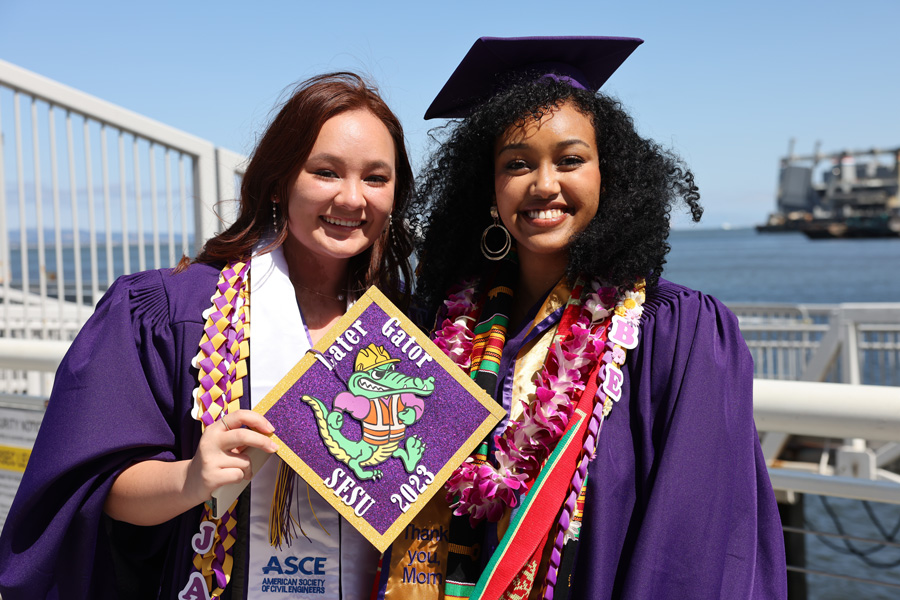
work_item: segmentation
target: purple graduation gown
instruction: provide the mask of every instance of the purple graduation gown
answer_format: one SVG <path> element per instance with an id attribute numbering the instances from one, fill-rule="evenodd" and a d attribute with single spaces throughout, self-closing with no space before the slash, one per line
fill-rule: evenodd
<path id="1" fill-rule="evenodd" d="M 752 361 L 734 315 L 714 298 L 661 279 L 643 307 L 640 345 L 628 354 L 622 399 L 614 406 L 599 435 L 596 459 L 590 463 L 584 515 L 570 598 L 590 600 L 613 598 L 683 600 L 782 599 L 787 597 L 784 547 L 780 519 L 752 416 Z M 561 308 L 543 320 L 527 338 L 522 332 L 508 341 L 501 366 L 507 408 L 511 400 L 512 360 L 524 343 L 560 320 Z"/>
<path id="2" fill-rule="evenodd" d="M 752 364 L 733 315 L 714 299 L 663 281 L 645 304 L 641 345 L 628 356 L 624 397 L 614 409 L 600 434 L 597 459 L 591 463 L 588 494 L 573 592 L 575 598 L 786 598 L 786 575 L 780 522 L 751 416 Z M 180 275 L 155 270 L 122 278 L 110 289 L 62 362 L 35 449 L 0 540 L 0 592 L 4 600 L 133 598 L 174 598 L 187 579 L 191 556 L 188 543 L 199 523 L 199 508 L 157 527 L 133 527 L 105 518 L 101 509 L 114 477 L 131 463 L 149 459 L 177 460 L 193 456 L 201 430 L 190 414 L 197 372 L 189 366 L 202 334 L 201 312 L 207 307 L 219 272 L 215 267 L 195 265 Z"/>
<path id="3" fill-rule="evenodd" d="M 189 366 L 202 335 L 201 312 L 209 307 L 220 268 L 206 265 L 194 265 L 176 276 L 167 270 L 142 272 L 118 279 L 103 297 L 94 314 L 80 332 L 58 370 L 48 407 L 25 473 L 0 538 L 0 594 L 4 600 L 142 598 L 174 599 L 187 581 L 192 557 L 188 542 L 200 523 L 199 507 L 157 527 L 138 527 L 114 521 L 103 514 L 103 503 L 117 474 L 134 462 L 151 459 L 170 461 L 192 458 L 201 433 L 199 425 L 190 415 L 197 371 Z M 242 404 L 249 403 L 249 394 L 244 394 Z"/>

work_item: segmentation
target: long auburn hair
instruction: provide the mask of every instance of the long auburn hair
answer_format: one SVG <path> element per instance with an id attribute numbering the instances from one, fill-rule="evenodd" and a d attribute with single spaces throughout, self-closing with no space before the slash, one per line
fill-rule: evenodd
<path id="1" fill-rule="evenodd" d="M 386 126 L 394 142 L 396 170 L 394 203 L 390 224 L 370 249 L 350 259 L 349 293 L 357 295 L 371 285 L 376 285 L 387 295 L 405 307 L 407 303 L 411 270 L 408 258 L 412 251 L 412 240 L 408 230 L 406 216 L 413 189 L 413 174 L 407 154 L 402 127 L 398 119 L 379 95 L 374 86 L 355 73 L 339 72 L 316 76 L 298 84 L 266 130 L 253 152 L 241 183 L 238 218 L 228 229 L 207 241 L 194 262 L 215 263 L 247 259 L 262 239 L 272 235 L 273 198 L 288 199 L 293 184 L 310 153 L 324 123 L 336 115 L 353 110 L 368 110 Z M 281 245 L 289 235 L 283 204 L 279 211 L 273 241 L 261 250 L 267 252 Z"/>

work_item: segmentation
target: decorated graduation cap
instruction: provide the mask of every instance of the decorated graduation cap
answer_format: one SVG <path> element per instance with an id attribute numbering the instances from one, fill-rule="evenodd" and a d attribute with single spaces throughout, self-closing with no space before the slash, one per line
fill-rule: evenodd
<path id="1" fill-rule="evenodd" d="M 438 94 L 425 114 L 425 119 L 466 117 L 478 104 L 495 92 L 508 74 L 516 72 L 536 72 L 566 81 L 574 87 L 597 91 L 644 40 L 636 38 L 585 36 L 564 37 L 522 37 L 514 38 L 480 37 L 474 44 Z"/>

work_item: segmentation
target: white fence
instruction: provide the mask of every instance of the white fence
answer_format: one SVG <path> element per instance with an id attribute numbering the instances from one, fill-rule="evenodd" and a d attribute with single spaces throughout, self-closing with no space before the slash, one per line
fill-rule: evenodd
<path id="1" fill-rule="evenodd" d="M 766 422 L 760 423 L 763 451 L 771 467 L 777 462 L 790 470 L 840 476 L 851 474 L 866 480 L 880 479 L 900 483 L 900 476 L 884 469 L 900 458 L 900 425 L 892 432 L 881 429 L 877 436 L 871 429 L 864 433 L 854 433 L 846 424 L 855 421 L 847 415 L 838 427 L 846 433 L 839 435 L 832 429 L 821 427 L 822 421 L 815 416 L 833 389 L 840 389 L 844 404 L 855 410 L 864 397 L 876 393 L 887 399 L 882 409 L 892 405 L 900 408 L 900 304 L 857 304 L 797 306 L 734 305 L 729 306 L 738 316 L 743 334 L 754 358 L 755 376 L 758 380 L 790 380 L 802 382 L 834 382 L 851 384 L 851 387 L 828 388 L 792 383 L 774 388 L 780 390 L 779 402 L 793 412 L 793 427 L 772 427 Z M 827 449 L 834 466 L 826 467 L 821 456 L 816 464 L 800 461 L 785 461 L 782 456 L 790 441 L 790 434 L 827 438 L 840 438 L 842 442 Z M 784 390 L 797 390 L 794 399 Z M 827 486 L 829 480 L 837 486 L 836 479 L 831 478 L 821 483 Z M 896 500 L 881 500 L 900 503 L 899 495 Z"/>
<path id="2" fill-rule="evenodd" d="M 198 138 L 0 60 L 0 339 L 72 339 L 103 293 L 118 276 L 140 270 L 173 266 L 184 255 L 190 255 L 234 215 L 217 215 L 217 207 L 236 196 L 236 180 L 242 173 L 243 157 Z M 0 374 L 0 392 L 48 393 L 49 378 L 8 371 Z"/>
<path id="3" fill-rule="evenodd" d="M 894 567 L 899 564 L 900 544 L 896 538 L 900 522 L 895 529 L 884 528 L 876 513 L 900 521 L 900 310 L 900 304 L 845 304 L 837 305 L 729 305 L 740 319 L 741 329 L 755 360 L 754 412 L 771 481 L 782 503 L 791 597 L 805 597 L 808 576 L 846 586 L 857 596 L 887 598 L 900 591 L 900 581 Z M 832 568 L 809 568 L 807 547 L 827 547 Z M 830 521 L 809 518 L 820 510 L 818 500 L 830 516 Z M 835 511 L 830 503 L 850 499 L 842 511 Z M 804 509 L 804 494 L 817 501 Z M 875 554 L 888 556 L 887 560 L 874 560 Z M 871 531 L 863 537 L 858 531 Z"/>
<path id="4" fill-rule="evenodd" d="M 900 304 L 869 303 L 830 305 L 769 305 L 733 304 L 728 306 L 739 318 L 742 332 L 753 355 L 757 378 L 808 381 L 822 381 L 900 386 Z"/>

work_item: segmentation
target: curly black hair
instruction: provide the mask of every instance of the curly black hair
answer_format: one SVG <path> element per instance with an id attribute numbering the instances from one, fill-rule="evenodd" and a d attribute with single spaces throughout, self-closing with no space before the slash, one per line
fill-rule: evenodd
<path id="1" fill-rule="evenodd" d="M 451 286 L 462 278 L 483 273 L 487 262 L 480 253 L 481 232 L 492 222 L 488 211 L 494 194 L 494 143 L 512 125 L 520 127 L 567 102 L 592 120 L 596 135 L 602 184 L 598 212 L 583 232 L 574 237 L 569 248 L 567 275 L 594 277 L 619 288 L 631 287 L 641 277 L 646 278 L 649 289 L 657 284 L 668 252 L 669 217 L 673 205 L 680 200 L 687 205 L 695 222 L 703 213 L 693 175 L 676 155 L 636 133 L 633 121 L 618 101 L 606 95 L 572 87 L 567 82 L 525 74 L 479 106 L 471 116 L 431 131 L 432 140 L 440 144 L 418 177 L 416 196 L 411 205 L 412 227 L 418 234 L 417 250 L 420 258 L 416 294 L 421 307 L 433 310 Z"/>

